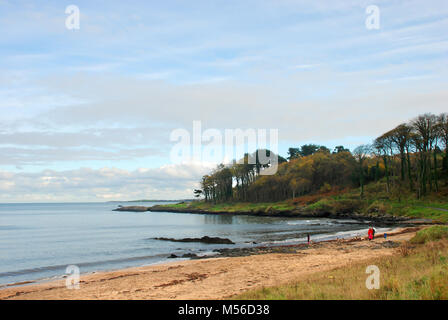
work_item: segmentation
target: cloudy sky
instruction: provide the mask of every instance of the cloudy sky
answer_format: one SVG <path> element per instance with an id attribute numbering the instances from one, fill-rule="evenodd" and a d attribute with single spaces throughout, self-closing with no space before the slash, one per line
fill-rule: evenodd
<path id="1" fill-rule="evenodd" d="M 241 0 L 141 1 L 36 1 L 0 0 L 0 202 L 87 201 L 190 198 L 199 178 L 210 169 L 211 164 L 198 162 L 172 163 L 169 155 L 174 144 L 169 134 L 179 127 L 191 131 L 194 119 L 201 121 L 203 129 L 278 129 L 280 154 L 286 156 L 287 147 L 310 143 L 324 144 L 331 148 L 340 144 L 352 149 L 359 144 L 366 143 L 390 128 L 423 112 L 439 113 L 448 110 L 448 2 L 444 0 L 391 0 L 387 1 L 339 0 Z M 66 6 L 74 4 L 80 9 L 80 29 L 66 29 Z M 366 29 L 366 7 L 374 4 L 380 9 L 380 29 Z"/>

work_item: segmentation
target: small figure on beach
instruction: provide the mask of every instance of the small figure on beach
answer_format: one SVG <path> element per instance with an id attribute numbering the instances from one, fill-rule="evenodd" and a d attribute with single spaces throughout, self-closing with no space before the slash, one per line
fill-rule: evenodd
<path id="1" fill-rule="evenodd" d="M 387 239 L 387 233 L 384 233 L 384 239 Z"/>
<path id="2" fill-rule="evenodd" d="M 374 227 L 372 227 L 372 238 L 373 240 L 376 232 L 376 231 Z"/>
<path id="3" fill-rule="evenodd" d="M 368 232 L 368 237 L 369 241 L 372 240 L 373 240 L 373 236 L 374 232 L 372 227 L 369 227 Z"/>
<path id="4" fill-rule="evenodd" d="M 310 234 L 307 234 L 307 241 L 309 245 L 310 243 Z"/>

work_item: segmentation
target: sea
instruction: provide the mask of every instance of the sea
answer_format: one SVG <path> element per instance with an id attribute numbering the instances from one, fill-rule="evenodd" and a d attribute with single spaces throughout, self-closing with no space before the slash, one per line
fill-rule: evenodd
<path id="1" fill-rule="evenodd" d="M 368 227 L 375 224 L 365 221 L 318 218 L 314 219 L 304 218 L 264 217 L 241 215 L 198 214 L 159 212 L 128 212 L 112 211 L 119 205 L 142 205 L 149 206 L 161 203 L 139 202 L 104 202 L 100 203 L 26 203 L 0 204 L 0 287 L 19 285 L 25 282 L 40 282 L 61 278 L 74 270 L 67 266 L 77 266 L 81 274 L 163 263 L 168 261 L 185 260 L 185 258 L 169 258 L 172 254 L 179 256 L 188 253 L 211 257 L 217 254 L 216 249 L 228 248 L 306 243 L 308 233 L 313 241 L 318 241 L 366 235 Z M 234 245 L 177 242 L 154 240 L 158 237 L 177 238 L 198 238 L 205 236 L 227 238 L 233 241 Z M 389 229 L 377 227 L 379 232 Z"/>

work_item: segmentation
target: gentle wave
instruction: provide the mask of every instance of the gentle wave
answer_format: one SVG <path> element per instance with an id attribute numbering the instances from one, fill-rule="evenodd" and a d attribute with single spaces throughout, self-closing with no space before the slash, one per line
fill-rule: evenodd
<path id="1" fill-rule="evenodd" d="M 133 262 L 157 258 L 166 258 L 168 254 L 158 254 L 156 255 L 152 255 L 133 257 L 115 259 L 103 260 L 91 262 L 87 262 L 64 264 L 56 265 L 40 267 L 25 269 L 14 271 L 9 271 L 0 273 L 0 277 L 4 277 L 21 275 L 28 274 L 43 272 L 48 271 L 54 271 L 62 269 L 64 270 L 69 265 L 75 265 L 79 267 L 84 267 L 101 266 L 107 264 L 117 263 L 124 262 Z"/>
<path id="2" fill-rule="evenodd" d="M 368 228 L 363 229 L 346 231 L 342 231 L 334 233 L 322 233 L 315 235 L 311 235 L 311 240 L 315 242 L 336 239 L 343 239 L 356 237 L 363 236 L 367 236 Z M 307 242 L 307 236 L 302 237 L 293 238 L 282 240 L 278 240 L 261 242 L 260 244 L 268 245 L 271 244 L 280 245 L 282 244 L 301 243 Z M 375 228 L 377 232 L 384 232 L 389 231 L 393 228 Z"/>

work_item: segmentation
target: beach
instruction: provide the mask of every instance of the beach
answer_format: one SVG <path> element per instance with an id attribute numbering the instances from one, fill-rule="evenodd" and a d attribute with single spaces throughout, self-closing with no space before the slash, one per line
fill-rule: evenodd
<path id="1" fill-rule="evenodd" d="M 200 214 L 160 212 L 121 212 L 113 211 L 117 203 L 101 203 L 0 204 L 0 286 L 28 281 L 41 281 L 56 280 L 66 273 L 66 267 L 70 265 L 78 266 L 82 274 L 116 270 L 172 262 L 174 257 L 185 258 L 216 255 L 222 250 L 231 250 L 218 255 L 223 256 L 234 256 L 253 253 L 258 246 L 269 246 L 305 243 L 307 234 L 311 235 L 314 241 L 353 237 L 367 232 L 368 222 L 343 219 L 250 216 L 244 215 Z M 229 241 L 210 243 L 203 241 L 186 242 L 177 240 L 203 237 L 228 239 Z M 379 232 L 390 230 L 393 226 L 383 226 L 378 223 L 372 223 Z M 239 248 L 241 252 L 236 252 L 233 248 Z"/>
<path id="2" fill-rule="evenodd" d="M 383 234 L 378 234 L 374 241 L 359 238 L 313 243 L 306 245 L 284 246 L 288 249 L 286 253 L 273 253 L 267 248 L 263 248 L 269 253 L 235 257 L 220 257 L 195 260 L 177 261 L 156 265 L 124 269 L 116 271 L 81 274 L 80 278 L 79 289 L 66 289 L 65 279 L 43 283 L 6 287 L 0 290 L 0 299 L 99 299 L 103 300 L 126 299 L 151 299 L 155 300 L 176 299 L 227 299 L 251 289 L 284 284 L 293 281 L 303 279 L 312 274 L 360 263 L 369 263 L 378 258 L 397 254 L 397 247 L 403 241 L 411 239 L 419 228 L 397 228 L 387 234 L 387 239 L 384 239 Z"/>

